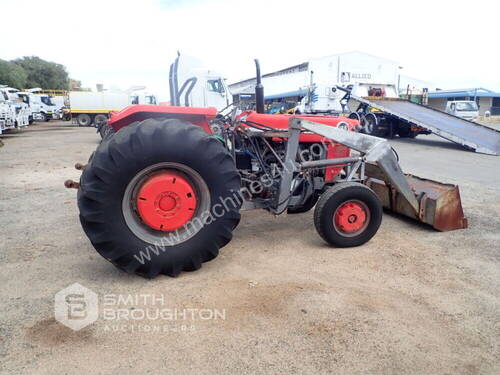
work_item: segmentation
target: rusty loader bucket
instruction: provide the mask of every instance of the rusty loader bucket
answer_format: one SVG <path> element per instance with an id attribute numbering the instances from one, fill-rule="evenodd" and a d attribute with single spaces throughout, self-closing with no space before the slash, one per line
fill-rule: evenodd
<path id="1" fill-rule="evenodd" d="M 418 212 L 400 192 L 391 185 L 384 173 L 376 164 L 366 163 L 366 174 L 367 178 L 366 183 L 379 197 L 384 207 L 392 211 L 422 222 L 431 226 L 440 231 L 446 231 L 467 228 L 467 220 L 464 216 L 460 196 L 458 185 L 447 184 L 415 176 L 405 173 L 405 177 L 411 190 L 415 194 L 418 204 Z"/>
<path id="2" fill-rule="evenodd" d="M 377 194 L 386 208 L 392 211 L 406 216 L 429 225 L 440 231 L 444 231 L 467 228 L 467 220 L 464 216 L 458 186 L 434 181 L 403 173 L 391 147 L 385 139 L 349 131 L 304 120 L 300 120 L 300 126 L 304 129 L 323 136 L 336 142 L 344 145 L 360 153 L 361 158 L 365 161 L 364 175 L 360 178 Z"/>

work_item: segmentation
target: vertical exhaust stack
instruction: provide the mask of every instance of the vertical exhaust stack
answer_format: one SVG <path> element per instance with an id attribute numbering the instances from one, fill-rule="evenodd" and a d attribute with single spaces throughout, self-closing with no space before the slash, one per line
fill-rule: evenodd
<path id="1" fill-rule="evenodd" d="M 180 106 L 179 92 L 178 83 L 178 76 L 177 78 L 179 59 L 180 55 L 178 53 L 178 55 L 174 62 L 170 65 L 169 76 L 170 101 L 170 105 L 175 106 Z"/>
<path id="2" fill-rule="evenodd" d="M 255 59 L 256 71 L 256 83 L 255 90 L 256 108 L 256 112 L 259 113 L 264 113 L 264 88 L 261 81 L 261 77 L 260 64 L 258 59 Z"/>

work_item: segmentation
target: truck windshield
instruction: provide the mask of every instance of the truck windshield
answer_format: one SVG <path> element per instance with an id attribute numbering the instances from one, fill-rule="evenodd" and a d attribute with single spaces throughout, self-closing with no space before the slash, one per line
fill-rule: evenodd
<path id="1" fill-rule="evenodd" d="M 207 80 L 208 90 L 214 92 L 220 93 L 224 93 L 224 88 L 221 80 L 219 79 L 215 79 L 213 80 Z"/>
<path id="2" fill-rule="evenodd" d="M 50 97 L 44 96 L 43 97 L 42 95 L 41 100 L 44 104 L 51 106 L 55 104 L 51 101 Z"/>
<path id="3" fill-rule="evenodd" d="M 474 102 L 458 102 L 457 104 L 456 102 L 456 107 L 457 111 L 477 111 L 478 109 L 477 104 Z"/>

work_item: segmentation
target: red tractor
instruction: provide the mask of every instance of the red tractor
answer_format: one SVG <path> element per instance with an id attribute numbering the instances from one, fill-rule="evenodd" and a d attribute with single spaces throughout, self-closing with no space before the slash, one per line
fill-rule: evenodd
<path id="1" fill-rule="evenodd" d="M 263 89 L 257 72 L 256 111 L 224 115 L 211 108 L 135 105 L 111 116 L 107 133 L 83 170 L 78 189 L 78 204 L 81 224 L 95 249 L 105 258 L 121 269 L 151 278 L 161 273 L 171 276 L 199 269 L 203 263 L 216 257 L 220 249 L 228 243 L 240 220 L 240 210 L 262 208 L 275 215 L 306 212 L 315 206 L 314 224 L 320 236 L 334 247 L 349 247 L 362 245 L 373 237 L 380 226 L 384 206 L 443 230 L 466 227 L 456 186 L 444 189 L 439 185 L 439 194 L 427 194 L 432 187 L 420 185 L 402 173 L 392 149 L 384 139 L 356 133 L 358 121 L 340 117 L 263 114 Z M 445 215 L 435 206 L 442 197 L 449 201 Z M 380 178 L 370 178 L 367 174 L 369 169 Z"/>

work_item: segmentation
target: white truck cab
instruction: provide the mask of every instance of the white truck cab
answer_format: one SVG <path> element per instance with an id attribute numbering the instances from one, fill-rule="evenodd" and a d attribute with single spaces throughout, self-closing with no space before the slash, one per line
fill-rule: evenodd
<path id="1" fill-rule="evenodd" d="M 56 105 L 52 102 L 51 97 L 50 95 L 44 94 L 35 94 L 35 96 L 39 98 L 40 109 L 40 113 L 41 117 L 40 121 L 49 121 L 54 118 L 58 118 L 58 113 Z"/>
<path id="2" fill-rule="evenodd" d="M 7 130 L 15 127 L 15 120 L 13 115 L 12 106 L 9 101 L 6 93 L 0 90 L 0 134 Z"/>
<path id="3" fill-rule="evenodd" d="M 29 106 L 23 102 L 19 95 L 19 90 L 14 88 L 10 87 L 4 85 L 0 87 L 0 92 L 3 97 L 4 102 L 9 105 L 13 121 L 14 127 L 23 127 L 29 125 Z"/>
<path id="4" fill-rule="evenodd" d="M 324 85 L 315 83 L 312 83 L 310 86 L 306 87 L 307 94 L 301 100 L 296 108 L 300 113 L 307 114 L 317 114 L 321 113 L 328 114 L 336 114 L 342 112 L 342 105 L 341 100 L 346 93 L 340 90 L 335 86 Z"/>
<path id="5" fill-rule="evenodd" d="M 29 107 L 29 122 L 31 123 L 34 121 L 40 121 L 44 119 L 41 115 L 41 102 L 39 98 L 34 94 L 30 92 L 19 92 L 18 95 L 23 102 Z"/>
<path id="6" fill-rule="evenodd" d="M 231 104 L 232 98 L 224 78 L 216 72 L 205 67 L 203 63 L 196 58 L 185 55 L 179 55 L 171 66 L 169 79 L 170 87 L 170 99 L 171 105 L 178 106 L 203 107 L 214 107 L 219 111 L 226 108 Z"/>
<path id="7" fill-rule="evenodd" d="M 130 96 L 130 104 L 134 105 L 137 104 L 143 104 L 156 105 L 158 104 L 156 95 L 151 94 L 146 92 L 140 92 L 136 93 L 132 93 Z"/>
<path id="8" fill-rule="evenodd" d="M 479 109 L 475 101 L 468 101 L 462 100 L 460 101 L 448 101 L 446 107 L 446 112 L 455 116 L 463 118 L 468 120 L 472 120 L 478 117 L 479 113 Z"/>

